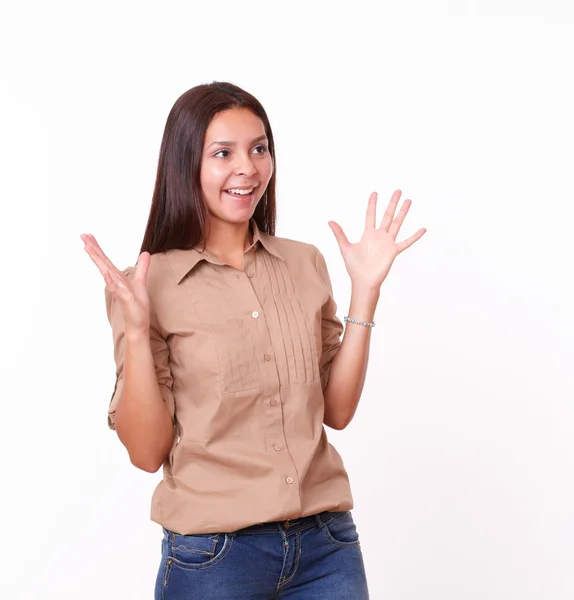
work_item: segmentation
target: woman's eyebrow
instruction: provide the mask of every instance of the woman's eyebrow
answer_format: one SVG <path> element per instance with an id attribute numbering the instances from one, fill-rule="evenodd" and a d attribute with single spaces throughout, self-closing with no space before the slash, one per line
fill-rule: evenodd
<path id="1" fill-rule="evenodd" d="M 237 144 L 233 141 L 215 141 L 210 144 L 207 148 L 211 147 L 213 145 L 228 145 L 232 146 Z M 251 142 L 252 144 L 258 141 L 260 141 L 267 138 L 268 137 L 264 134 L 256 138 Z"/>

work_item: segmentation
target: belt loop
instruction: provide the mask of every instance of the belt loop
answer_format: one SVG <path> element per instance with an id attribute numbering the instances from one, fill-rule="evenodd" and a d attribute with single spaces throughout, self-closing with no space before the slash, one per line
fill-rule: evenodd
<path id="1" fill-rule="evenodd" d="M 319 527 L 321 528 L 323 524 L 320 515 L 323 513 L 318 513 L 314 515 L 314 517 L 318 526 Z"/>

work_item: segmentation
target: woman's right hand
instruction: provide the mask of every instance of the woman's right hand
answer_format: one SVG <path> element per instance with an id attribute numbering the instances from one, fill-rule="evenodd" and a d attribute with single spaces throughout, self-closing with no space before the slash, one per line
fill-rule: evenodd
<path id="1" fill-rule="evenodd" d="M 146 285 L 146 279 L 150 261 L 150 255 L 147 251 L 140 254 L 133 276 L 128 277 L 118 269 L 114 265 L 101 249 L 94 236 L 90 234 L 81 234 L 81 238 L 85 244 L 84 248 L 100 271 L 106 283 L 106 289 L 121 303 L 125 324 L 126 332 L 148 332 L 150 323 L 149 312 L 149 297 Z"/>

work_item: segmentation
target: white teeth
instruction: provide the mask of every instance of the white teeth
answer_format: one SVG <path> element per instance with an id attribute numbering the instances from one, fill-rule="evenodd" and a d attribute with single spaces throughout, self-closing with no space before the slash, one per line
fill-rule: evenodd
<path id="1" fill-rule="evenodd" d="M 229 193 L 233 193 L 241 195 L 247 195 L 251 194 L 254 188 L 249 189 L 251 190 L 243 190 L 235 189 L 225 190 Z"/>

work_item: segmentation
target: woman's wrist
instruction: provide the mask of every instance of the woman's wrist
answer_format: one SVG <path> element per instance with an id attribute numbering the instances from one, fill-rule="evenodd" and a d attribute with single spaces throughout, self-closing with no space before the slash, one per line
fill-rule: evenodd
<path id="1" fill-rule="evenodd" d="M 137 344 L 145 340 L 149 340 L 149 327 L 126 327 L 125 331 L 126 341 L 131 344 Z"/>
<path id="2" fill-rule="evenodd" d="M 368 322 L 373 321 L 374 316 L 378 301 L 380 297 L 380 288 L 376 289 L 358 284 L 353 284 L 352 289 L 350 306 L 347 314 L 351 318 L 359 321 Z"/>

